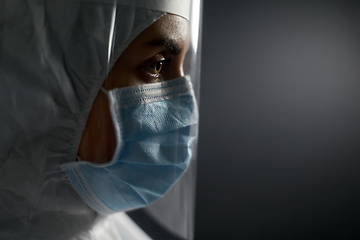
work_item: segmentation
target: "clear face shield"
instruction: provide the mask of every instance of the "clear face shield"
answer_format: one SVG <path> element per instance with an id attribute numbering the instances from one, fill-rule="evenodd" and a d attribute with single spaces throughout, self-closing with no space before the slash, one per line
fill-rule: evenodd
<path id="1" fill-rule="evenodd" d="M 196 150 L 198 131 L 198 106 L 200 67 L 200 50 L 201 0 L 174 1 L 164 0 L 140 0 L 136 1 L 120 0 L 50 0 L 46 1 L 4 1 L 0 3 L 0 41 L 2 45 L 0 53 L 0 102 L 2 134 L 0 144 L 0 237 L 57 239 L 193 239 L 196 165 Z"/>

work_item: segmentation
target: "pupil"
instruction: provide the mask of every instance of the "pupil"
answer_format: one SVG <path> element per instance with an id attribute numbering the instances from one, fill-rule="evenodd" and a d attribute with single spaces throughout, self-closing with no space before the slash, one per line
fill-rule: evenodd
<path id="1" fill-rule="evenodd" d="M 156 65 L 156 69 L 155 67 L 156 72 L 160 72 L 162 65 L 161 61 L 160 63 L 159 61 Z"/>

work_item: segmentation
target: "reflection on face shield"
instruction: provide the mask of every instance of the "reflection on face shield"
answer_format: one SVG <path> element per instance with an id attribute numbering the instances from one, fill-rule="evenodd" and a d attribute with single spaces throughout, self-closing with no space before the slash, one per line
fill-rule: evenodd
<path id="1" fill-rule="evenodd" d="M 4 1 L 0 3 L 0 124 L 0 223 L 0 238 L 31 239 L 71 239 L 75 236 L 80 236 L 84 239 L 97 239 L 100 235 L 94 231 L 102 220 L 111 218 L 102 215 L 146 206 L 165 194 L 188 168 L 196 142 L 197 133 L 198 111 L 190 72 L 184 69 L 184 64 L 187 60 L 190 42 L 189 16 L 185 7 L 179 14 L 171 9 L 179 8 L 179 1 L 136 1 L 136 5 L 130 1 L 70 0 L 56 0 L 40 1 L 30 0 L 25 3 L 20 1 Z M 165 8 L 160 3 L 154 9 L 151 2 L 164 2 Z M 110 221 L 102 225 L 114 224 L 114 213 Z M 112 234 L 100 229 L 107 237 Z"/>

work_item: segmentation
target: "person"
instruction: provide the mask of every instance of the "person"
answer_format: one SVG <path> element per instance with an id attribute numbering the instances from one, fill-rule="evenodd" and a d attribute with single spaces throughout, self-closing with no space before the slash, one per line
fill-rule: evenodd
<path id="1" fill-rule="evenodd" d="M 188 169 L 196 146 L 198 115 L 197 103 L 193 86 L 196 74 L 192 74 L 192 67 L 198 58 L 192 46 L 194 34 L 191 30 L 190 12 L 194 5 L 192 1 L 179 1 L 159 0 L 155 1 L 89 0 L 50 0 L 40 1 L 30 0 L 26 2 L 16 1 L 1 1 L 0 6 L 0 40 L 1 44 L 0 59 L 0 174 L 0 239 L 151 239 L 122 212 L 148 206 L 165 195 Z"/>

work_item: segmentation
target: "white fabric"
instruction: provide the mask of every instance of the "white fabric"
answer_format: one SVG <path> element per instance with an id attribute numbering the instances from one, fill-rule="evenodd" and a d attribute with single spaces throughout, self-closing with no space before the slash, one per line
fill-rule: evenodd
<path id="1" fill-rule="evenodd" d="M 75 236 L 87 236 L 78 239 L 97 239 L 90 231 L 99 214 L 89 208 L 79 196 L 59 166 L 64 163 L 75 161 L 80 140 L 93 102 L 111 67 L 122 52 L 135 37 L 165 13 L 129 6 L 105 4 L 68 0 L 0 0 L 0 239 L 70 239 Z M 116 31 L 111 27 L 116 26 Z"/>
<path id="2" fill-rule="evenodd" d="M 101 218 L 93 227 L 90 232 L 76 237 L 71 240 L 78 240 L 82 238 L 88 238 L 90 237 L 95 240 L 115 240 L 113 239 L 120 240 L 152 240 L 126 213 L 120 212 L 115 214 L 114 214 Z"/>
<path id="3" fill-rule="evenodd" d="M 143 8 L 166 12 L 181 16 L 189 20 L 190 18 L 191 0 L 135 0 L 137 1 L 131 0 L 81 0 L 79 1 L 95 2 L 99 3 L 116 4 L 131 6 L 141 7 Z M 74 1 L 78 1 L 80 0 L 76 0 Z"/>
<path id="4" fill-rule="evenodd" d="M 0 239 L 83 240 L 117 240 L 150 239 L 123 212 L 105 217 L 101 216 L 86 205 L 70 183 L 65 174 L 58 166 L 75 161 L 80 141 L 90 110 L 104 80 L 116 61 L 132 40 L 166 12 L 173 13 L 189 19 L 190 0 L 0 0 Z M 186 186 L 193 184 L 194 175 L 176 190 L 178 190 L 170 200 L 174 205 L 168 204 L 167 209 L 177 206 L 182 215 L 174 216 L 188 223 L 189 212 L 194 209 L 186 204 L 192 201 L 193 193 Z M 192 232 L 192 221 L 184 227 L 184 232 Z M 193 52 L 190 59 L 189 65 L 196 61 Z"/>
<path id="5" fill-rule="evenodd" d="M 189 20 L 190 14 L 190 7 L 191 1 L 189 0 L 137 0 L 137 6 L 160 11 L 171 13 L 182 16 L 183 17 Z"/>

